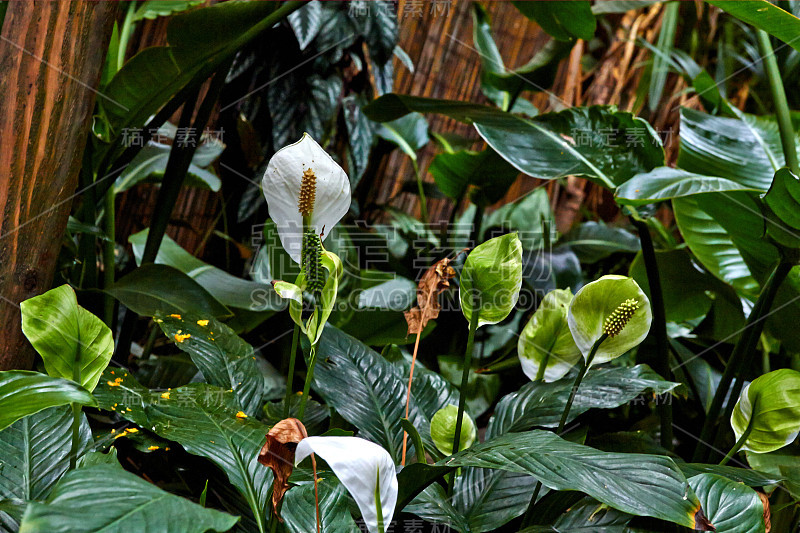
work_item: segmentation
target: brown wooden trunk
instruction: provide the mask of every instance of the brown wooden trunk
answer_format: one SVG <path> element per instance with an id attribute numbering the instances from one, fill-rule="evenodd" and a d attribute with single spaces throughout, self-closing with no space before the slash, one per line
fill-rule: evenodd
<path id="1" fill-rule="evenodd" d="M 15 368 L 30 368 L 33 362 L 33 351 L 24 338 L 20 325 L 19 303 L 48 289 L 52 283 L 57 257 L 75 193 L 83 154 L 110 32 L 117 7 L 117 2 L 65 1 L 26 1 L 9 2 L 0 40 L 0 211 L 0 370 Z"/>

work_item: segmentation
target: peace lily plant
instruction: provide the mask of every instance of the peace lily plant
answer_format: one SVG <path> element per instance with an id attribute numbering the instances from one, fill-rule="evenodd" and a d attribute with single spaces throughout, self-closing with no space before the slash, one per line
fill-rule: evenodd
<path id="1" fill-rule="evenodd" d="M 348 211 L 351 201 L 350 183 L 346 173 L 310 135 L 305 133 L 300 140 L 277 151 L 270 160 L 262 180 L 262 187 L 268 206 L 270 216 L 275 223 L 282 246 L 293 260 L 301 265 L 301 271 L 294 283 L 283 281 L 274 281 L 274 289 L 280 297 L 289 300 L 289 313 L 295 324 L 283 416 L 288 415 L 299 330 L 306 335 L 311 345 L 307 374 L 298 415 L 302 419 L 311 385 L 316 357 L 316 347 L 325 325 L 334 307 L 343 270 L 342 262 L 337 255 L 323 248 L 323 239 Z M 312 305 L 312 312 L 304 313 L 306 301 Z"/>

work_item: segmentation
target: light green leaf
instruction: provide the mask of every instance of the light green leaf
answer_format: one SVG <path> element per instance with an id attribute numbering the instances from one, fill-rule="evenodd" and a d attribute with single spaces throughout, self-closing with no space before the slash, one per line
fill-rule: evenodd
<path id="1" fill-rule="evenodd" d="M 726 178 L 702 175 L 668 167 L 658 167 L 647 173 L 638 174 L 620 186 L 616 192 L 616 198 L 619 203 L 631 205 L 642 205 L 669 199 L 713 192 L 725 192 L 741 190 L 752 191 L 759 191 L 758 188 L 750 187 Z"/>
<path id="2" fill-rule="evenodd" d="M 585 358 L 588 358 L 596 341 L 607 331 L 606 322 L 618 309 L 620 305 L 629 300 L 633 300 L 637 306 L 631 317 L 625 321 L 621 331 L 605 339 L 596 351 L 592 364 L 598 364 L 612 360 L 633 348 L 643 341 L 648 334 L 652 320 L 652 314 L 649 300 L 635 281 L 629 277 L 614 275 L 607 275 L 586 285 L 577 292 L 570 306 L 568 315 L 569 327 L 575 341 Z"/>
<path id="3" fill-rule="evenodd" d="M 171 145 L 152 142 L 142 148 L 116 180 L 114 184 L 114 194 L 118 194 L 152 177 L 156 181 L 160 181 L 164 174 L 171 150 Z M 198 149 L 187 172 L 187 185 L 204 187 L 215 192 L 219 191 L 222 181 L 212 172 L 198 166 L 197 161 L 203 159 L 204 155 Z"/>
<path id="4" fill-rule="evenodd" d="M 97 402 L 87 390 L 70 380 L 55 378 L 36 372 L 17 370 L 0 372 L 0 431 L 22 418 L 47 408 L 75 403 L 82 405 L 96 406 Z"/>
<path id="5" fill-rule="evenodd" d="M 800 372 L 789 369 L 779 369 L 760 376 L 744 387 L 731 416 L 731 425 L 738 441 L 750 426 L 750 434 L 741 449 L 759 453 L 767 453 L 780 449 L 794 441 L 800 431 Z"/>
<path id="6" fill-rule="evenodd" d="M 235 525 L 239 518 L 211 509 L 206 509 L 186 499 L 164 491 L 118 466 L 98 465 L 75 470 L 67 474 L 57 485 L 46 503 L 30 503 L 21 523 L 20 533 L 33 533 L 46 531 L 53 533 L 72 533 L 80 531 L 93 531 L 135 533 L 157 531 L 168 533 L 202 533 L 209 530 L 221 532 L 226 531 Z"/>
<path id="7" fill-rule="evenodd" d="M 264 380 L 257 366 L 253 347 L 238 336 L 231 328 L 211 317 L 192 313 L 181 315 L 156 315 L 155 320 L 168 339 L 175 342 L 176 346 L 188 354 L 201 372 L 208 383 L 234 392 L 240 407 L 246 414 L 253 416 L 260 412 L 263 404 Z"/>
<path id="8" fill-rule="evenodd" d="M 407 156 L 416 161 L 417 157 L 416 152 L 421 149 L 429 142 L 428 129 L 428 123 L 424 116 L 418 113 L 411 113 L 407 115 L 388 122 L 381 124 L 376 131 L 377 135 L 384 139 L 397 145 Z"/>
<path id="9" fill-rule="evenodd" d="M 430 430 L 431 437 L 437 449 L 445 455 L 453 455 L 453 445 L 458 414 L 458 410 L 457 406 L 451 404 L 437 411 L 431 419 Z M 459 442 L 459 451 L 463 450 L 471 446 L 475 441 L 477 437 L 477 430 L 474 422 L 467 412 L 462 413 L 462 421 L 461 434 Z"/>
<path id="10" fill-rule="evenodd" d="M 518 352 L 523 371 L 529 379 L 535 381 L 542 380 L 550 382 L 561 378 L 580 360 L 581 352 L 572 337 L 567 318 L 569 306 L 573 298 L 572 292 L 568 289 L 556 289 L 545 296 L 520 335 L 518 343 Z"/>
<path id="11" fill-rule="evenodd" d="M 764 507 L 758 494 L 751 488 L 745 485 L 716 474 L 702 474 L 688 479 L 689 484 L 696 494 L 707 517 L 719 533 L 765 533 Z"/>
<path id="12" fill-rule="evenodd" d="M 484 206 L 493 204 L 500 200 L 505 194 L 518 175 L 518 171 L 499 156 L 494 150 L 486 149 L 479 152 L 465 150 L 453 153 L 442 153 L 437 155 L 430 164 L 428 170 L 434 177 L 437 186 L 448 198 L 459 199 L 469 190 L 471 199 L 478 205 Z"/>
<path id="13" fill-rule="evenodd" d="M 536 251 L 544 245 L 545 239 L 545 222 L 551 221 L 553 217 L 547 192 L 544 188 L 537 188 L 513 202 L 507 203 L 485 216 L 481 228 L 482 236 L 489 230 L 498 228 L 508 231 L 517 231 L 524 250 L 529 253 L 525 255 L 526 262 L 530 257 L 532 251 Z M 555 235 L 550 235 L 551 241 L 555 240 Z"/>
<path id="14" fill-rule="evenodd" d="M 489 240 L 475 247 L 468 255 L 461 273 L 459 295 L 463 314 L 469 322 L 473 312 L 473 291 L 480 297 L 478 326 L 498 323 L 508 316 L 516 304 L 522 284 L 522 246 L 517 233 L 510 233 Z"/>
<path id="15" fill-rule="evenodd" d="M 168 16 L 174 13 L 186 10 L 196 5 L 202 4 L 203 0 L 170 0 L 166 1 L 160 0 L 147 0 L 137 9 L 132 20 L 137 21 L 144 19 L 155 19 L 161 16 Z"/>
<path id="16" fill-rule="evenodd" d="M 95 388 L 102 372 L 108 364 L 114 351 L 114 343 L 111 331 L 100 319 L 79 305 L 74 291 L 69 285 L 62 285 L 43 294 L 21 302 L 22 330 L 28 339 L 43 359 L 46 371 L 51 377 L 59 377 L 75 381 L 90 392 Z"/>

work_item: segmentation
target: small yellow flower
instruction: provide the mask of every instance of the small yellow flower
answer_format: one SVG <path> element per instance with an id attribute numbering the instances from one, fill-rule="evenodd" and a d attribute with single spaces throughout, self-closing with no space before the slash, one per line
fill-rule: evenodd
<path id="1" fill-rule="evenodd" d="M 131 433 L 137 433 L 139 431 L 138 428 L 129 428 L 125 431 L 127 431 Z"/>
<path id="2" fill-rule="evenodd" d="M 163 399 L 170 399 L 170 393 L 171 392 L 167 391 L 163 393 L 162 392 L 161 397 Z"/>
<path id="3" fill-rule="evenodd" d="M 242 419 L 249 417 L 242 411 L 240 411 L 236 413 L 236 417 Z"/>
<path id="4" fill-rule="evenodd" d="M 204 327 L 208 325 L 209 321 L 210 320 L 204 319 L 206 320 L 198 320 L 197 323 L 199 326 Z"/>
<path id="5" fill-rule="evenodd" d="M 121 383 L 114 381 L 109 381 L 111 380 L 107 381 L 107 385 L 113 387 L 121 385 L 119 384 Z"/>
<path id="6" fill-rule="evenodd" d="M 159 446 L 158 446 L 152 445 L 154 446 L 149 446 L 148 449 L 150 451 L 154 451 L 159 449 Z"/>
<path id="7" fill-rule="evenodd" d="M 180 329 L 174 336 L 175 341 L 179 343 L 181 343 L 187 339 L 191 337 L 191 335 L 187 333 L 183 335 Z"/>
<path id="8" fill-rule="evenodd" d="M 179 314 L 170 314 L 169 316 L 173 318 L 180 319 L 182 319 L 182 316 Z"/>

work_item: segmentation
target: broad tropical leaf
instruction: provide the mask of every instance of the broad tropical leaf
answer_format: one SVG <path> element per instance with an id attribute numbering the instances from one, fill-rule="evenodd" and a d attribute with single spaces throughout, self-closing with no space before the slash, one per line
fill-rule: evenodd
<path id="1" fill-rule="evenodd" d="M 686 479 L 672 460 L 664 456 L 599 452 L 589 447 L 566 441 L 548 431 L 532 431 L 524 433 L 504 435 L 474 446 L 438 463 L 450 467 L 474 467 L 498 469 L 534 476 L 546 486 L 555 490 L 578 490 L 618 510 L 640 516 L 650 516 L 705 531 L 710 529 L 702 514 L 699 501 L 688 485 Z"/>
<path id="2" fill-rule="evenodd" d="M 597 23 L 589 1 L 576 1 L 565 4 L 553 0 L 533 1 L 516 1 L 512 2 L 524 15 L 541 26 L 543 30 L 556 39 L 564 41 L 569 41 L 576 38 L 590 40 L 594 35 Z"/>
<path id="3" fill-rule="evenodd" d="M 269 427 L 240 413 L 237 400 L 233 393 L 207 384 L 191 384 L 171 391 L 168 398 L 159 398 L 145 410 L 154 432 L 164 438 L 178 442 L 190 453 L 208 458 L 223 470 L 248 503 L 258 523 L 264 524 L 264 513 L 268 506 L 271 493 L 272 472 L 257 461 L 258 455 Z"/>
<path id="4" fill-rule="evenodd" d="M 0 432 L 21 418 L 38 412 L 44 409 L 74 403 L 85 405 L 96 406 L 97 402 L 87 390 L 72 381 L 59 378 L 52 378 L 44 374 L 36 372 L 18 370 L 0 372 Z"/>
<path id="5" fill-rule="evenodd" d="M 321 530 L 326 533 L 360 533 L 359 529 L 352 517 L 349 510 L 347 493 L 338 481 L 330 474 L 328 477 L 320 476 L 319 491 L 320 520 Z M 314 483 L 302 483 L 288 491 L 284 499 L 281 515 L 291 533 L 307 533 L 315 531 L 317 526 L 316 517 Z"/>
<path id="6" fill-rule="evenodd" d="M 616 192 L 616 198 L 619 203 L 633 205 L 642 205 L 659 201 L 713 192 L 726 192 L 742 190 L 759 192 L 759 188 L 747 186 L 735 181 L 723 177 L 707 176 L 669 167 L 659 167 L 645 173 L 638 174 L 620 186 Z"/>
<path id="7" fill-rule="evenodd" d="M 797 39 L 797 35 L 800 34 L 800 19 L 770 2 L 766 0 L 731 1 L 727 0 L 709 0 L 709 3 L 716 6 L 739 19 L 769 33 L 800 52 L 800 44 Z"/>
<path id="8" fill-rule="evenodd" d="M 741 449 L 758 453 L 768 453 L 779 449 L 793 442 L 800 431 L 800 372 L 790 369 L 779 369 L 760 376 L 744 387 L 733 411 L 730 422 L 738 441 L 746 432 L 748 435 Z"/>
<path id="9" fill-rule="evenodd" d="M 688 482 L 699 499 L 709 520 L 715 527 L 717 532 L 724 533 L 765 533 L 764 507 L 760 498 L 754 490 L 747 486 L 716 474 L 702 474 L 689 478 Z"/>
<path id="10" fill-rule="evenodd" d="M 114 343 L 111 331 L 100 319 L 79 305 L 74 291 L 69 285 L 62 285 L 43 294 L 21 302 L 22 324 L 23 332 L 42 358 L 48 374 L 53 377 L 59 377 L 75 381 L 89 391 L 94 389 L 102 372 L 108 364 L 114 351 Z"/>
<path id="11" fill-rule="evenodd" d="M 73 419 L 71 411 L 66 405 L 47 409 L 21 419 L 0 432 L 0 499 L 16 499 L 25 501 L 46 499 L 52 487 L 68 469 L 71 446 L 71 435 Z M 85 448 L 91 440 L 91 432 L 84 416 L 80 429 L 81 449 Z"/>
<path id="12" fill-rule="evenodd" d="M 207 315 L 189 314 L 158 315 L 155 319 L 167 337 L 182 350 L 189 354 L 195 364 L 201 371 L 207 382 L 227 390 L 232 390 L 238 399 L 240 406 L 251 417 L 261 410 L 263 403 L 264 380 L 257 366 L 253 347 L 238 336 L 226 325 Z"/>
<path id="13" fill-rule="evenodd" d="M 72 533 L 80 531 L 95 531 L 129 533 L 160 531 L 167 533 L 202 533 L 209 530 L 221 532 L 229 530 L 239 518 L 214 510 L 205 508 L 184 498 L 166 492 L 118 466 L 96 465 L 90 467 L 80 468 L 69 473 L 59 482 L 45 503 L 33 503 L 28 506 L 21 525 L 20 533 L 32 533 L 44 531 L 56 533 Z"/>

